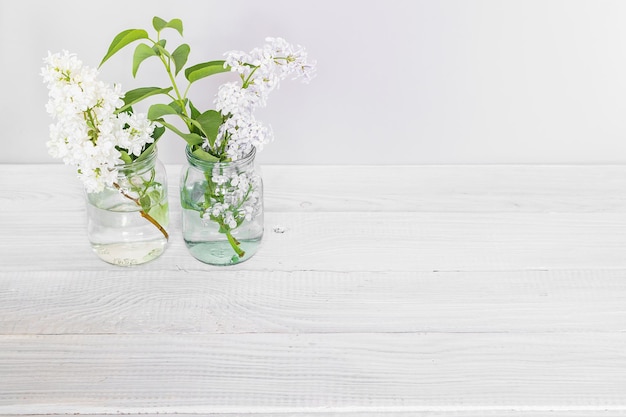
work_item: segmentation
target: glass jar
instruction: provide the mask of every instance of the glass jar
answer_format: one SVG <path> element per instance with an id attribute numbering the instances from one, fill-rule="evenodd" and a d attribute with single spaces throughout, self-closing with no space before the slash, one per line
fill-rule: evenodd
<path id="1" fill-rule="evenodd" d="M 258 170 L 255 166 L 255 149 L 243 159 L 232 162 L 209 162 L 196 157 L 187 146 L 186 153 L 188 166 L 184 167 L 181 178 L 182 231 L 184 240 L 191 254 L 204 263 L 215 265 L 230 265 L 242 262 L 250 258 L 260 246 L 264 230 L 263 215 L 263 189 L 262 180 Z"/>
<path id="2" fill-rule="evenodd" d="M 118 170 L 117 180 L 111 187 L 107 187 L 101 192 L 86 194 L 88 219 L 88 236 L 92 249 L 103 260 L 114 265 L 127 266 L 143 264 L 156 258 L 164 252 L 169 238 L 166 228 L 169 222 L 169 214 L 166 173 L 164 166 L 157 158 L 157 151 L 155 148 L 131 163 L 117 166 Z"/>

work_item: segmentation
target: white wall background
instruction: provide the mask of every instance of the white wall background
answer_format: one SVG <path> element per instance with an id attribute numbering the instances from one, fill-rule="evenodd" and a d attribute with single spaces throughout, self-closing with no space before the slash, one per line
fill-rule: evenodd
<path id="1" fill-rule="evenodd" d="M 38 74 L 47 51 L 69 50 L 78 54 L 87 65 L 97 66 L 114 35 L 127 28 L 150 28 L 152 16 L 183 19 L 186 41 L 193 47 L 189 63 L 221 58 L 222 53 L 231 49 L 248 50 L 260 44 L 265 36 L 279 36 L 306 46 L 310 55 L 318 60 L 318 77 L 310 84 L 286 83 L 270 97 L 269 106 L 260 113 L 260 119 L 272 125 L 277 139 L 260 154 L 261 163 L 363 164 L 462 163 L 626 163 L 626 1 L 570 0 L 448 0 L 444 1 L 390 0 L 379 2 L 356 0 L 247 0 L 111 0 L 95 2 L 82 0 L 0 0 L 0 33 L 2 96 L 0 103 L 0 163 L 54 162 L 45 149 L 49 119 L 44 109 L 48 94 Z M 145 62 L 136 81 L 130 76 L 132 48 L 106 63 L 100 75 L 105 81 L 121 83 L 124 90 L 150 85 L 167 85 L 157 66 Z M 165 163 L 183 163 L 183 140 L 172 136 L 163 139 L 159 154 Z M 209 107 L 220 79 L 195 84 L 194 100 Z M 168 38 L 177 39 L 173 30 Z"/>

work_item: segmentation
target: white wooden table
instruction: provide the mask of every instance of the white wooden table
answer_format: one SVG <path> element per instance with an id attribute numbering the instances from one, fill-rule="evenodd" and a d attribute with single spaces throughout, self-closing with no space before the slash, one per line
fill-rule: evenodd
<path id="1" fill-rule="evenodd" d="M 266 233 L 262 248 L 250 261 L 234 267 L 210 267 L 189 256 L 181 238 L 177 191 L 180 166 L 168 166 L 172 210 L 171 241 L 166 253 L 155 262 L 129 269 L 106 265 L 92 254 L 86 240 L 84 203 L 79 185 L 67 167 L 2 165 L 0 175 L 0 415 L 166 415 L 343 417 L 366 416 L 626 416 L 626 166 L 509 166 L 331 167 L 265 166 Z"/>

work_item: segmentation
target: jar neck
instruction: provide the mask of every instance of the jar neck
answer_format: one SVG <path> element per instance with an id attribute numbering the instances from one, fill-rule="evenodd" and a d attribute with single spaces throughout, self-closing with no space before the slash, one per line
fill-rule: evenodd
<path id="1" fill-rule="evenodd" d="M 256 150 L 254 147 L 251 152 L 244 157 L 238 160 L 229 162 L 211 162 L 203 160 L 193 155 L 190 146 L 186 146 L 186 158 L 190 165 L 203 171 L 207 172 L 211 172 L 216 169 L 229 168 L 229 169 L 246 170 L 253 165 L 256 154 Z"/>
<path id="2" fill-rule="evenodd" d="M 149 152 L 143 154 L 136 160 L 129 163 L 120 164 L 115 167 L 118 169 L 119 174 L 125 176 L 129 174 L 140 174 L 154 167 L 156 162 L 158 153 L 156 147 L 153 147 Z"/>

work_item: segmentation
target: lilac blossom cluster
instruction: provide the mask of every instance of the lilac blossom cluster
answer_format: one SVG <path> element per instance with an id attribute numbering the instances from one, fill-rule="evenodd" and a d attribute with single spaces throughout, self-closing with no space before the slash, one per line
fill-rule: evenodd
<path id="1" fill-rule="evenodd" d="M 53 157 L 62 159 L 65 164 L 77 167 L 78 176 L 83 182 L 87 192 L 99 192 L 116 181 L 118 174 L 117 166 L 123 163 L 120 150 L 124 151 L 129 155 L 139 156 L 147 143 L 153 142 L 152 135 L 155 126 L 142 114 L 115 113 L 123 104 L 120 86 L 111 87 L 97 79 L 98 71 L 83 65 L 76 55 L 65 52 L 47 55 L 41 74 L 49 90 L 49 100 L 46 106 L 47 111 L 56 122 L 50 126 L 50 139 L 47 143 L 48 150 Z"/>
<path id="2" fill-rule="evenodd" d="M 223 149 L 229 160 L 234 161 L 243 158 L 255 148 L 261 150 L 264 145 L 274 139 L 271 129 L 258 121 L 254 116 L 255 109 L 266 106 L 269 93 L 280 86 L 280 81 L 290 76 L 294 79 L 300 78 L 307 83 L 314 77 L 315 62 L 307 62 L 307 54 L 303 47 L 291 45 L 282 38 L 266 38 L 266 43 L 263 47 L 254 49 L 249 53 L 234 50 L 226 53 L 225 65 L 240 75 L 241 82 L 230 82 L 220 86 L 215 103 L 225 120 L 219 129 L 218 135 L 212 150 L 207 140 L 204 145 L 207 151 L 217 154 L 216 149 Z"/>
<path id="3" fill-rule="evenodd" d="M 203 218 L 212 220 L 224 225 L 232 229 L 237 228 L 243 221 L 250 221 L 258 215 L 262 209 L 262 202 L 258 191 L 261 179 L 254 171 L 234 172 L 224 172 L 219 166 L 215 166 L 212 178 L 215 185 L 211 198 L 211 206 L 203 213 Z"/>

